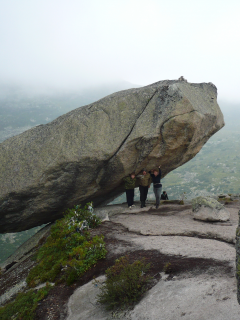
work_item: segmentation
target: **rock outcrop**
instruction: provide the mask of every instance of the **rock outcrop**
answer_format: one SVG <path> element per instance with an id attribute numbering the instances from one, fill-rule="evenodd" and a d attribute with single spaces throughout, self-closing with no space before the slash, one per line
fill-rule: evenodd
<path id="1" fill-rule="evenodd" d="M 153 278 L 155 286 L 144 295 L 139 303 L 129 310 L 124 319 L 189 319 L 239 320 L 239 306 L 236 293 L 235 264 L 236 252 L 234 244 L 239 218 L 238 214 L 240 201 L 229 203 L 230 223 L 210 223 L 192 219 L 191 205 L 167 204 L 160 205 L 159 209 L 151 209 L 152 205 L 148 203 L 146 208 L 140 209 L 140 202 L 135 206 L 139 209 L 130 213 L 125 212 L 126 205 L 111 205 L 104 208 L 95 209 L 93 213 L 108 213 L 109 220 L 100 224 L 98 228 L 90 230 L 92 236 L 103 235 L 108 254 L 105 259 L 101 260 L 74 284 L 70 286 L 65 285 L 57 281 L 47 297 L 38 304 L 35 319 L 94 319 L 100 319 L 105 320 L 113 318 L 120 319 L 121 311 L 112 313 L 104 310 L 102 306 L 95 301 L 98 293 L 98 283 L 92 279 L 100 280 L 98 276 L 105 273 L 106 269 L 114 264 L 115 259 L 128 254 L 132 262 L 144 258 L 151 263 L 150 274 Z M 26 277 L 29 271 L 38 262 L 33 258 L 49 234 L 50 225 L 36 234 L 23 245 L 0 266 L 2 273 L 0 280 L 0 304 L 10 300 L 13 293 L 23 290 L 30 290 L 26 285 Z M 164 266 L 170 263 L 172 267 L 170 274 L 164 274 Z M 41 284 L 36 287 L 40 288 Z"/>
<path id="2" fill-rule="evenodd" d="M 145 87 L 117 92 L 89 105 L 74 110 L 58 118 L 49 124 L 38 126 L 0 143 L 0 232 L 11 232 L 24 230 L 59 218 L 64 210 L 76 204 L 93 201 L 95 206 L 108 203 L 124 191 L 123 187 L 122 178 L 133 171 L 139 173 L 143 167 L 150 169 L 161 163 L 163 176 L 188 161 L 196 155 L 209 138 L 224 125 L 223 116 L 217 102 L 217 88 L 211 83 L 192 84 L 185 81 L 171 81 L 165 80 Z"/>
<path id="3" fill-rule="evenodd" d="M 222 222 L 228 221 L 230 218 L 230 214 L 226 208 L 220 203 L 216 200 L 212 198 L 208 197 L 201 197 L 201 196 L 192 200 L 192 207 L 194 218 L 194 219 L 199 220 L 217 222 L 217 221 Z"/>
<path id="4" fill-rule="evenodd" d="M 236 269 L 237 287 L 237 297 L 239 305 L 240 305 L 240 209 L 238 213 L 239 217 L 238 226 L 236 232 Z"/>

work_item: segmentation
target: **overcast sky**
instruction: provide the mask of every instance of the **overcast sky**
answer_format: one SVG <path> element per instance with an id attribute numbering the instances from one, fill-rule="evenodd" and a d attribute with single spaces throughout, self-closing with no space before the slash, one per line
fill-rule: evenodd
<path id="1" fill-rule="evenodd" d="M 145 1 L 137 0 L 0 0 L 0 81 L 4 83 L 12 83 L 59 86 L 69 88 L 75 88 L 84 85 L 103 83 L 108 81 L 123 80 L 136 84 L 145 85 L 164 79 L 176 79 L 183 75 L 190 82 L 212 82 L 217 86 L 220 99 L 240 102 L 240 0 L 223 1 L 219 0 L 149 0 Z"/>

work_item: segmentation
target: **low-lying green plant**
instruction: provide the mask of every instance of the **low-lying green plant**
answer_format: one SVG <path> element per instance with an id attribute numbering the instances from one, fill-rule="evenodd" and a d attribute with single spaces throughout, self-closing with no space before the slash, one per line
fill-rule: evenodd
<path id="1" fill-rule="evenodd" d="M 19 293 L 14 301 L 7 304 L 3 307 L 0 308 L 0 319 L 3 320 L 7 320 L 11 319 L 16 320 L 30 320 L 35 319 L 35 311 L 38 305 L 38 302 L 44 299 L 47 295 L 52 286 L 48 285 L 47 286 L 40 289 L 36 292 L 32 289 L 24 293 Z"/>
<path id="2" fill-rule="evenodd" d="M 94 228 L 98 226 L 101 222 L 101 219 L 93 213 L 93 210 L 92 203 L 87 203 L 82 209 L 81 205 L 78 205 L 76 206 L 72 209 L 67 209 L 65 213 L 65 218 L 71 221 L 72 225 L 73 225 L 77 228 L 79 228 L 80 224 L 84 221 L 86 221 L 89 227 L 90 228 Z"/>
<path id="3" fill-rule="evenodd" d="M 53 282 L 61 272 L 62 274 L 61 281 L 65 281 L 70 285 L 92 266 L 96 264 L 97 260 L 105 257 L 106 253 L 105 245 L 103 240 L 103 236 L 98 236 L 92 237 L 88 231 L 88 228 L 93 228 L 99 225 L 101 221 L 98 217 L 91 212 L 92 210 L 91 204 L 87 204 L 84 208 L 77 206 L 73 209 L 68 209 L 65 214 L 64 218 L 57 220 L 51 230 L 51 234 L 47 239 L 45 243 L 39 250 L 36 257 L 38 264 L 32 269 L 31 269 L 27 278 L 27 283 L 30 287 L 34 287 L 39 283 L 47 281 Z"/>
<path id="4" fill-rule="evenodd" d="M 236 273 L 238 276 L 239 278 L 240 276 L 240 259 L 238 258 L 237 257 L 236 266 Z"/>
<path id="5" fill-rule="evenodd" d="M 167 274 L 171 273 L 172 269 L 172 264 L 169 262 L 165 264 L 163 268 L 163 271 Z"/>
<path id="6" fill-rule="evenodd" d="M 106 309 L 109 310 L 119 308 L 125 308 L 132 305 L 138 301 L 147 289 L 149 283 L 152 278 L 146 274 L 150 267 L 150 264 L 146 264 L 144 260 L 139 260 L 135 261 L 131 264 L 127 255 L 116 260 L 114 265 L 106 270 L 106 280 L 104 284 L 100 288 L 101 292 L 98 296 L 98 302 L 105 305 Z"/>

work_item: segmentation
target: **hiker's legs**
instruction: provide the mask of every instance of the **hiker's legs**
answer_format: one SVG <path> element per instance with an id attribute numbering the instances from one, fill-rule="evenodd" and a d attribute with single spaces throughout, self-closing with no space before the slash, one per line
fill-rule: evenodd
<path id="1" fill-rule="evenodd" d="M 145 188 L 144 186 L 144 200 L 143 200 L 144 202 L 144 204 L 147 198 L 148 193 L 148 189 L 149 189 L 147 185 Z"/>
<path id="2" fill-rule="evenodd" d="M 127 189 L 124 191 L 126 191 L 126 195 L 128 207 L 131 206 L 132 206 L 133 202 L 133 199 L 132 190 L 134 191 L 134 189 Z"/>
<path id="3" fill-rule="evenodd" d="M 144 186 L 143 188 L 142 186 L 142 192 L 141 203 L 141 207 L 146 207 L 145 202 L 147 198 L 148 190 L 148 186 Z"/>
<path id="4" fill-rule="evenodd" d="M 157 209 L 160 203 L 160 199 L 162 188 L 163 187 L 158 187 L 160 188 L 154 188 L 154 192 L 156 199 L 156 207 Z"/>
<path id="5" fill-rule="evenodd" d="M 144 200 L 144 187 L 140 185 L 139 187 L 140 195 L 140 201 L 143 202 Z"/>
<path id="6" fill-rule="evenodd" d="M 130 194 L 131 203 L 130 206 L 132 206 L 134 202 L 134 189 L 130 189 L 131 193 Z"/>
<path id="7" fill-rule="evenodd" d="M 141 208 L 145 207 L 144 206 L 145 192 L 144 186 L 141 186 L 140 184 L 139 188 L 140 194 Z"/>

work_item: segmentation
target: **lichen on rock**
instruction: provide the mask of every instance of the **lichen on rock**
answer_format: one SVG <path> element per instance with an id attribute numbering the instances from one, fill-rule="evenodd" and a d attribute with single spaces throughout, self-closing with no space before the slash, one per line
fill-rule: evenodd
<path id="1" fill-rule="evenodd" d="M 228 211 L 224 206 L 216 200 L 212 198 L 208 197 L 204 197 L 200 196 L 192 200 L 192 212 L 193 210 L 194 219 L 201 220 L 210 221 L 214 222 L 215 221 L 227 221 L 230 219 L 230 215 Z"/>

